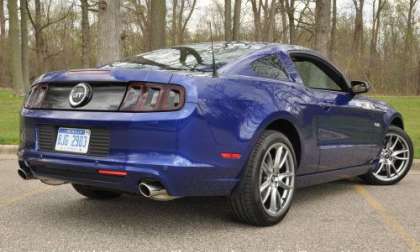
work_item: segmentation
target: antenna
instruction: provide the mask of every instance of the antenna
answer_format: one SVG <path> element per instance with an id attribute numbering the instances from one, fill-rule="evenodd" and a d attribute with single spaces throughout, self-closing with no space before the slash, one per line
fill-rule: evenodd
<path id="1" fill-rule="evenodd" d="M 212 29 L 212 25 L 211 21 L 209 22 L 210 28 L 211 45 L 212 57 L 212 65 L 213 73 L 213 77 L 217 77 L 218 76 L 217 71 L 215 58 L 214 49 L 214 43 Z"/>

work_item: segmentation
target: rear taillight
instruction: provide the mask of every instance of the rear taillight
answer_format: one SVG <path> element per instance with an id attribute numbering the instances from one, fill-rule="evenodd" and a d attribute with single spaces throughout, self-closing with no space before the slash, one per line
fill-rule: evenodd
<path id="1" fill-rule="evenodd" d="M 44 84 L 39 84 L 37 85 L 32 87 L 27 96 L 26 99 L 24 106 L 25 108 L 34 109 L 38 108 L 42 108 L 48 89 L 48 85 Z"/>
<path id="2" fill-rule="evenodd" d="M 185 99 L 185 91 L 183 87 L 175 85 L 163 85 L 148 83 L 133 83 L 128 86 L 126 95 L 122 104 L 119 111 L 132 112 L 146 112 L 169 111 L 173 111 L 181 109 L 183 107 Z"/>

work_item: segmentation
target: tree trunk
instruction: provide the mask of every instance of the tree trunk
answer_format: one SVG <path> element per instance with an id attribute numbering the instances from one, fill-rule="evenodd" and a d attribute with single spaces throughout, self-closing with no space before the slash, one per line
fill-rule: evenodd
<path id="1" fill-rule="evenodd" d="M 37 73 L 37 74 L 41 74 L 41 73 L 45 72 L 46 67 L 45 64 L 45 59 L 47 54 L 46 51 L 45 41 L 41 27 L 42 14 L 41 9 L 41 1 L 39 0 L 35 0 L 35 16 L 33 25 L 35 38 L 35 49 L 37 61 L 37 67 L 36 65 Z M 29 10 L 28 7 L 27 5 L 27 10 Z"/>
<path id="2" fill-rule="evenodd" d="M 14 90 L 17 95 L 23 95 L 24 91 L 22 75 L 22 56 L 20 42 L 20 34 L 18 13 L 17 0 L 8 0 L 9 25 L 9 40 L 10 56 L 10 60 L 9 65 L 12 78 L 12 83 Z"/>
<path id="3" fill-rule="evenodd" d="M 294 44 L 295 42 L 295 15 L 295 0 L 285 0 L 285 5 L 287 13 L 289 26 L 289 42 L 290 44 Z"/>
<path id="4" fill-rule="evenodd" d="M 240 28 L 241 10 L 241 0 L 235 0 L 234 12 L 233 25 L 232 39 L 235 41 L 237 41 L 239 40 Z"/>
<path id="5" fill-rule="evenodd" d="M 232 5 L 231 0 L 225 0 L 225 18 L 224 22 L 225 36 L 225 40 L 229 42 L 230 41 L 232 41 Z"/>
<path id="6" fill-rule="evenodd" d="M 121 27 L 120 0 L 101 0 L 99 3 L 98 33 L 98 41 L 97 64 L 105 64 L 119 59 L 121 54 L 120 55 L 121 45 Z"/>
<path id="7" fill-rule="evenodd" d="M 89 68 L 91 64 L 90 61 L 90 36 L 89 15 L 89 7 L 88 0 L 80 0 L 81 6 L 82 15 L 81 18 L 82 41 L 82 56 L 81 54 L 82 66 L 85 68 Z"/>
<path id="8" fill-rule="evenodd" d="M 358 58 L 359 58 L 363 50 L 363 32 L 364 28 L 363 23 L 363 18 L 364 0 L 353 0 L 355 7 L 356 11 L 355 24 L 353 38 L 353 55 Z"/>
<path id="9" fill-rule="evenodd" d="M 177 29 L 178 25 L 177 20 L 177 12 L 178 0 L 173 0 L 172 18 L 172 32 L 171 37 L 172 41 L 172 45 L 176 45 L 177 43 Z"/>
<path id="10" fill-rule="evenodd" d="M 6 37 L 5 19 L 4 6 L 4 0 L 0 0 L 0 40 L 2 40 L 3 41 Z"/>
<path id="11" fill-rule="evenodd" d="M 328 47 L 330 31 L 331 9 L 331 0 L 316 0 L 315 21 L 315 49 L 319 51 L 322 55 L 327 56 L 328 54 Z"/>
<path id="12" fill-rule="evenodd" d="M 286 0 L 279 0 L 280 6 L 281 17 L 282 23 L 282 42 L 286 43 L 287 39 L 287 13 L 284 2 Z"/>
<path id="13" fill-rule="evenodd" d="M 28 35 L 28 15 L 26 7 L 27 3 L 27 0 L 20 0 L 21 20 L 21 41 L 22 73 L 23 83 L 25 90 L 29 88 L 30 83 L 29 78 L 29 55 L 28 40 L 29 42 Z"/>
<path id="14" fill-rule="evenodd" d="M 337 0 L 332 0 L 332 22 L 331 35 L 329 47 L 329 57 L 332 61 L 334 59 L 334 55 L 336 43 L 337 25 Z"/>
<path id="15" fill-rule="evenodd" d="M 150 35 L 151 47 L 151 49 L 156 49 L 165 48 L 166 46 L 166 4 L 165 0 L 152 0 L 151 3 L 151 14 L 150 31 L 152 31 Z"/>
<path id="16" fill-rule="evenodd" d="M 252 10 L 253 10 L 254 24 L 254 31 L 255 33 L 254 37 L 255 41 L 261 41 L 261 0 L 251 0 Z"/>

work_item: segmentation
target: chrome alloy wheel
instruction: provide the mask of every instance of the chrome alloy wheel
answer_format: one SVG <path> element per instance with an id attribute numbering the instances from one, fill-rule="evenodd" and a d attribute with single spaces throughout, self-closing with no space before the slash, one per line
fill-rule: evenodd
<path id="1" fill-rule="evenodd" d="M 278 216 L 287 210 L 293 196 L 295 179 L 295 162 L 288 146 L 282 143 L 275 143 L 269 147 L 263 157 L 260 172 L 259 185 L 261 202 L 266 212 L 267 213 L 272 216 Z"/>
<path id="2" fill-rule="evenodd" d="M 383 181 L 390 181 L 395 179 L 405 172 L 408 167 L 411 156 L 410 149 L 408 144 L 406 140 L 397 134 L 393 133 L 387 133 L 385 139 L 385 143 L 384 147 L 381 152 L 380 157 L 379 163 L 376 170 L 372 173 L 376 178 Z"/>

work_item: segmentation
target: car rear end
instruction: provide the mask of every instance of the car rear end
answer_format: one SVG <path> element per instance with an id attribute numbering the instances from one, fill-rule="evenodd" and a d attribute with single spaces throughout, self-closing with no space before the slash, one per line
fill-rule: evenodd
<path id="1" fill-rule="evenodd" d="M 173 78 L 173 73 L 162 71 L 116 70 L 87 70 L 56 73 L 45 75 L 36 82 L 27 98 L 21 113 L 21 145 L 18 153 L 21 177 L 35 178 L 51 184 L 67 182 L 137 194 L 140 182 L 148 181 L 159 183 L 173 196 L 214 195 L 226 195 L 236 183 L 236 173 L 231 164 L 220 159 L 219 151 L 205 121 L 197 110 L 197 91 L 192 83 L 197 80 L 189 77 L 181 77 Z"/>

